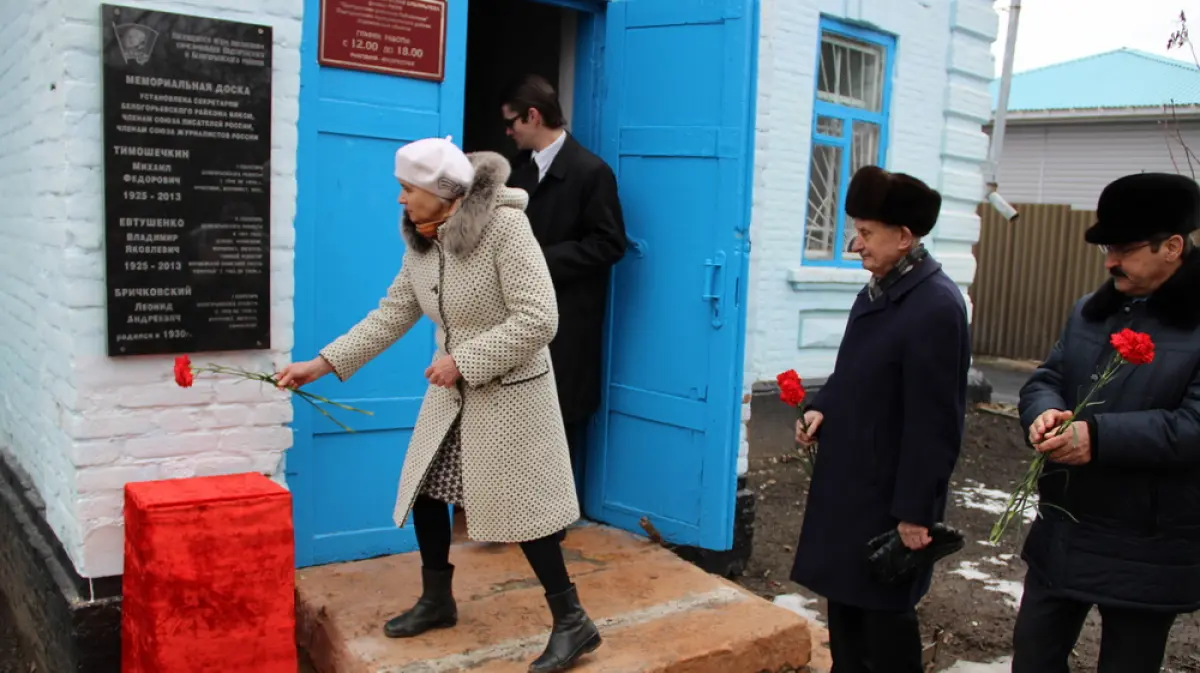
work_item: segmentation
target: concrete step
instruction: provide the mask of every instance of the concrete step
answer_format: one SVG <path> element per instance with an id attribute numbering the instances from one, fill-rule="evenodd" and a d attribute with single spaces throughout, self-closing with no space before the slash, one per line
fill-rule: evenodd
<path id="1" fill-rule="evenodd" d="M 382 635 L 383 622 L 410 606 L 420 594 L 420 562 L 417 553 L 304 569 L 297 574 L 298 640 L 320 673 L 355 673 L 524 672 L 545 646 L 551 622 L 542 591 L 518 546 L 458 541 L 451 552 L 460 620 L 455 628 L 431 632 L 410 640 L 391 640 Z M 582 659 L 574 671 L 616 673 L 757 673 L 804 669 L 810 660 L 811 638 L 806 619 L 757 597 L 731 582 L 705 572 L 658 545 L 628 533 L 601 526 L 573 527 L 564 545 L 564 554 L 583 603 L 605 638 L 602 648 Z"/>

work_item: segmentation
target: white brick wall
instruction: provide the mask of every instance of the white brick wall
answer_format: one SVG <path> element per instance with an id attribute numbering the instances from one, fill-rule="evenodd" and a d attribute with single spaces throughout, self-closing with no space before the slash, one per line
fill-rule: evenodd
<path id="1" fill-rule="evenodd" d="M 0 241 L 0 393 L 0 448 L 30 475 L 47 505 L 47 518 L 83 577 L 102 577 L 123 572 L 122 489 L 125 482 L 253 470 L 278 475 L 281 454 L 290 444 L 291 405 L 285 396 L 249 383 L 199 381 L 192 390 L 174 386 L 170 357 L 108 358 L 105 352 L 105 305 L 99 0 L 31 0 L 0 3 Z M 272 25 L 275 39 L 272 170 L 272 353 L 212 357 L 216 361 L 267 371 L 285 363 L 292 346 L 293 242 L 302 0 L 196 0 L 192 2 L 138 1 L 137 7 Z"/>
<path id="2" fill-rule="evenodd" d="M 67 314 L 62 304 L 67 261 L 62 253 L 68 237 L 66 228 L 67 212 L 56 167 L 64 140 L 65 123 L 60 76 L 65 64 L 51 39 L 59 3 L 55 0 L 35 0 L 29 3 L 0 3 L 0 204 L 0 334 L 0 407 L 0 447 L 14 455 L 38 486 L 48 504 L 47 517 L 56 530 L 78 539 L 79 533 L 72 514 L 73 503 L 59 501 L 70 469 L 67 437 L 56 421 L 61 398 L 69 392 L 70 365 L 63 361 L 67 340 L 61 327 Z"/>
<path id="3" fill-rule="evenodd" d="M 897 36 L 886 167 L 918 176 L 943 191 L 944 203 L 939 224 L 927 244 L 965 290 L 975 273 L 971 245 L 978 237 L 978 220 L 973 211 L 984 187 L 980 166 L 986 157 L 986 140 L 980 126 L 987 120 L 987 87 L 992 65 L 991 47 L 999 22 L 989 0 L 763 0 L 760 27 L 755 173 L 744 386 L 748 394 L 753 382 L 773 380 L 777 373 L 793 367 L 805 378 L 825 378 L 831 371 L 850 307 L 868 276 L 862 269 L 813 268 L 801 265 L 810 154 L 816 53 L 821 15 L 862 23 Z M 744 426 L 738 474 L 746 472 L 746 447 Z"/>

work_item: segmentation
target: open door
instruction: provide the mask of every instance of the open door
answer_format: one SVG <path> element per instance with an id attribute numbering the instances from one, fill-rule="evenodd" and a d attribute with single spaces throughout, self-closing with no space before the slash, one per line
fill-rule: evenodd
<path id="1" fill-rule="evenodd" d="M 745 308 L 743 299 L 748 252 L 756 64 L 757 0 L 612 0 L 607 8 L 600 153 L 616 171 L 631 246 L 624 260 L 614 269 L 610 306 L 608 375 L 604 405 L 593 429 L 585 493 L 586 516 L 638 533 L 644 515 L 669 542 L 719 550 L 731 547 L 741 411 Z"/>
<path id="2" fill-rule="evenodd" d="M 462 136 L 467 3 L 450 1 L 447 6 L 447 53 L 443 82 L 319 65 L 321 0 L 305 0 L 298 137 L 295 266 L 295 359 L 308 359 L 377 306 L 399 269 L 405 248 L 399 232 L 398 184 L 393 176 L 395 150 L 410 141 L 433 136 Z M 399 528 L 391 521 L 402 465 L 427 385 L 423 373 L 434 347 L 433 323 L 423 317 L 409 334 L 343 384 L 330 375 L 308 387 L 311 392 L 372 412 L 372 417 L 334 409 L 330 411 L 355 432 L 347 432 L 297 398 L 294 402 L 293 445 L 287 456 L 287 481 L 293 494 L 297 565 L 301 567 L 360 559 L 417 549 L 413 527 Z"/>

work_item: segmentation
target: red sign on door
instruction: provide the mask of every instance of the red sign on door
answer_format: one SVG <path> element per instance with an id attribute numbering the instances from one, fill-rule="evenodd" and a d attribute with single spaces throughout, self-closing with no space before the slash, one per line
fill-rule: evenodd
<path id="1" fill-rule="evenodd" d="M 320 34 L 318 60 L 321 65 L 376 72 L 441 82 L 444 77 L 446 31 L 446 0 L 321 0 Z"/>

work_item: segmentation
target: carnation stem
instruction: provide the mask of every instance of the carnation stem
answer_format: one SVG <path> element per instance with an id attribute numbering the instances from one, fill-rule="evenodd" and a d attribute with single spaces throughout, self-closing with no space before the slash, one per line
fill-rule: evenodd
<path id="1" fill-rule="evenodd" d="M 815 472 L 815 465 L 817 446 L 816 444 L 805 446 L 801 445 L 797 441 L 797 448 L 801 454 L 802 465 L 810 481 L 812 480 Z M 799 414 L 799 421 L 803 430 L 807 434 L 809 431 L 809 425 L 804 415 L 804 409 L 801 407 L 797 407 Z"/>
<path id="2" fill-rule="evenodd" d="M 1023 479 L 1010 496 L 1005 510 L 993 526 L 989 536 L 989 542 L 996 543 L 1000 540 L 1012 521 L 1019 516 L 1023 518 L 1024 512 L 1030 507 L 1029 501 L 1036 492 L 1047 460 L 1046 454 L 1039 452 L 1031 463 Z M 1072 426 L 1085 409 L 1096 404 L 1092 400 L 1101 388 L 1111 381 L 1124 361 L 1119 353 L 1114 353 L 1099 377 L 1096 383 L 1089 391 L 1083 400 L 1073 410 L 1069 419 L 1055 430 L 1051 437 L 1059 436 Z"/>
<path id="3" fill-rule="evenodd" d="M 345 410 L 368 415 L 373 415 L 372 411 L 356 408 L 300 389 L 294 385 L 285 388 L 310 404 L 313 408 L 346 431 L 353 433 L 353 429 L 338 420 L 320 405 L 330 405 Z M 210 363 L 202 367 L 192 366 L 191 369 L 194 374 L 204 372 L 223 375 L 235 376 L 268 384 L 278 388 L 278 382 L 273 374 L 247 371 L 243 369 Z"/>

